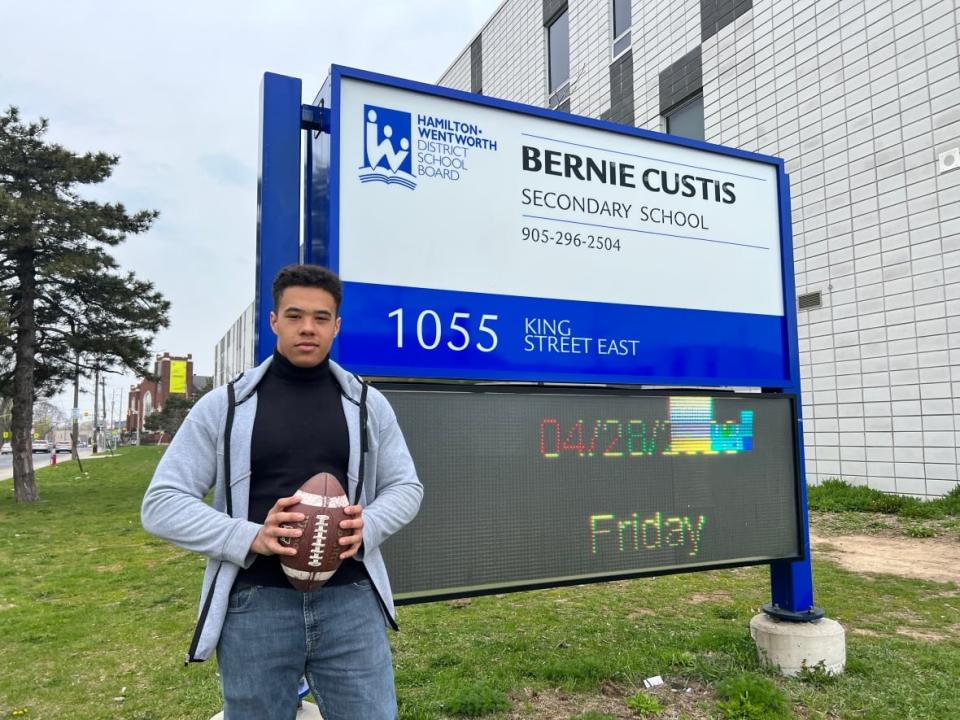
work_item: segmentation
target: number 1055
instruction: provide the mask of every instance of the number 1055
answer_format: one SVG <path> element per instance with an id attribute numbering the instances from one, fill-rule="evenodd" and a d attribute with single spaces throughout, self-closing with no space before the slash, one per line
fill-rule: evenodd
<path id="1" fill-rule="evenodd" d="M 454 312 L 447 323 L 442 319 L 440 313 L 431 309 L 425 309 L 416 318 L 416 338 L 420 348 L 427 350 L 436 350 L 446 337 L 446 347 L 453 351 L 463 351 L 469 348 L 473 339 L 471 329 L 478 338 L 473 347 L 482 352 L 491 352 L 498 346 L 498 337 L 493 324 L 499 318 L 493 314 L 482 314 L 478 322 L 474 321 L 470 312 Z M 404 348 L 404 308 L 396 308 L 387 316 L 396 319 L 396 347 Z"/>

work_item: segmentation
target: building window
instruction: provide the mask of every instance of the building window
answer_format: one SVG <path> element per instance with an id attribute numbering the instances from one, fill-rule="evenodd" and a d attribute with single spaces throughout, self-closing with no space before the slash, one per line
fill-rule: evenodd
<path id="1" fill-rule="evenodd" d="M 631 0 L 612 0 L 612 21 L 613 33 L 612 56 L 616 58 L 631 46 L 630 31 L 632 23 L 631 16 Z"/>
<path id="2" fill-rule="evenodd" d="M 569 95 L 570 64 L 569 51 L 569 25 L 568 12 L 565 8 L 547 27 L 548 55 L 548 78 L 550 107 L 554 108 L 560 105 Z"/>
<path id="3" fill-rule="evenodd" d="M 705 140 L 704 121 L 704 110 L 702 93 L 678 105 L 664 114 L 667 133 L 684 137 L 701 140 Z"/>

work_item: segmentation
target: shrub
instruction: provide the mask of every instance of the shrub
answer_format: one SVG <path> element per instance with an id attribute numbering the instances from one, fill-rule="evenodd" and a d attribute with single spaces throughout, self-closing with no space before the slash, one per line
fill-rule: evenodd
<path id="1" fill-rule="evenodd" d="M 898 514 L 904 506 L 908 498 L 898 495 L 880 493 L 872 499 L 868 507 L 868 511 L 888 514 Z"/>
<path id="2" fill-rule="evenodd" d="M 914 498 L 904 498 L 905 501 L 899 513 L 901 517 L 929 519 L 943 516 L 944 512 L 940 505 L 935 501 L 921 501 Z"/>
<path id="3" fill-rule="evenodd" d="M 935 501 L 947 515 L 960 516 L 960 484 L 951 491 L 951 492 Z"/>
<path id="4" fill-rule="evenodd" d="M 825 480 L 821 485 L 808 488 L 808 504 L 811 509 L 828 512 L 863 511 L 869 511 L 871 503 L 879 496 L 883 494 L 864 486 L 852 486 L 847 482 L 836 479 Z"/>
<path id="5" fill-rule="evenodd" d="M 938 518 L 948 515 L 960 515 L 960 485 L 947 495 L 935 500 L 923 501 L 913 497 L 885 493 L 865 486 L 853 486 L 844 481 L 836 479 L 828 479 L 820 485 L 808 488 L 808 504 L 810 509 L 825 512 L 871 512 L 895 515 L 907 518 L 927 519 Z"/>

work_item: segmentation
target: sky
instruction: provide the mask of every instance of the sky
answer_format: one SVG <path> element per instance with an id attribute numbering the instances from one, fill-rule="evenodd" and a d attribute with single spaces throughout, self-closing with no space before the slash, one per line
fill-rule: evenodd
<path id="1" fill-rule="evenodd" d="M 87 193 L 93 199 L 123 202 L 130 210 L 157 209 L 161 216 L 147 233 L 131 237 L 112 251 L 122 268 L 152 282 L 171 303 L 170 327 L 158 333 L 153 350 L 178 355 L 193 354 L 195 374 L 213 374 L 213 347 L 254 297 L 259 88 L 264 71 L 302 78 L 304 102 L 311 102 L 333 63 L 434 83 L 469 43 L 502 0 L 355 0 L 351 2 L 314 0 L 167 0 L 161 3 L 95 0 L 0 0 L 0 108 L 16 105 L 27 122 L 46 116 L 50 122 L 49 139 L 77 152 L 106 151 L 122 158 L 111 179 Z M 124 402 L 133 376 L 108 379 L 107 403 L 114 391 Z M 62 393 L 53 401 L 69 413 L 73 395 Z M 80 401 L 81 411 L 93 408 L 89 392 Z"/>

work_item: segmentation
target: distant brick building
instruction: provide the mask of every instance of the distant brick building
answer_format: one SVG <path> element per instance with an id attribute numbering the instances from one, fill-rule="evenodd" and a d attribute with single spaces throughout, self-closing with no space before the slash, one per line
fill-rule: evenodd
<path id="1" fill-rule="evenodd" d="M 126 425 L 127 432 L 142 431 L 144 418 L 162 409 L 169 395 L 179 394 L 191 399 L 196 393 L 194 382 L 192 354 L 181 356 L 172 356 L 168 353 L 156 356 L 153 373 L 160 380 L 143 379 L 139 385 L 131 386 L 128 399 L 128 409 Z"/>

